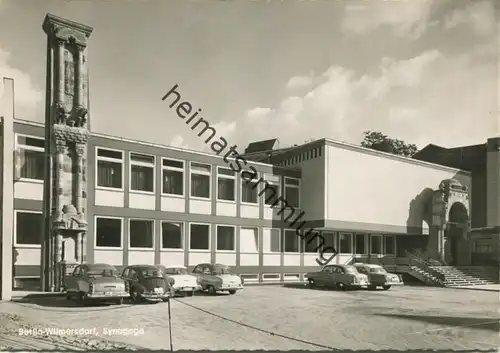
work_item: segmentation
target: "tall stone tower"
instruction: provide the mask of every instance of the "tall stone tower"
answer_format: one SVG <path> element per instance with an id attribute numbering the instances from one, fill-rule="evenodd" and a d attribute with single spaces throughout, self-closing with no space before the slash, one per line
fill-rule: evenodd
<path id="1" fill-rule="evenodd" d="M 86 56 L 87 43 L 93 28 L 49 14 L 47 14 L 43 23 L 43 29 L 47 36 L 47 62 L 45 128 L 45 142 L 46 160 L 44 190 L 44 230 L 42 242 L 41 271 L 42 291 L 61 291 L 64 274 L 77 264 L 84 262 L 86 257 L 86 247 L 87 223 L 85 214 L 86 204 L 86 169 L 87 143 L 90 135 L 88 116 L 88 72 Z"/>

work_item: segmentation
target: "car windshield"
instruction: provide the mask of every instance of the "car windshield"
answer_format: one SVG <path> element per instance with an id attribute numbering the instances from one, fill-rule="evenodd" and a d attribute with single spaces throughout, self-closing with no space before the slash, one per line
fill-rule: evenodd
<path id="1" fill-rule="evenodd" d="M 154 268 L 150 268 L 146 269 L 143 269 L 141 272 L 143 277 L 146 278 L 162 278 L 163 276 L 162 272 L 158 269 Z"/>
<path id="2" fill-rule="evenodd" d="M 214 268 L 215 275 L 216 274 L 234 274 L 231 269 L 227 266 L 220 265 L 216 265 Z"/>
<path id="3" fill-rule="evenodd" d="M 92 277 L 119 277 L 119 273 L 113 268 L 89 268 L 87 272 L 87 276 Z"/>
<path id="4" fill-rule="evenodd" d="M 380 267 L 376 267 L 374 268 L 370 268 L 369 272 L 372 273 L 387 273 L 387 272 L 384 268 Z"/>
<path id="5" fill-rule="evenodd" d="M 166 268 L 164 271 L 164 273 L 168 274 L 177 275 L 183 275 L 188 273 L 186 268 Z"/>
<path id="6" fill-rule="evenodd" d="M 346 273 L 349 273 L 354 274 L 358 273 L 357 269 L 353 266 L 346 266 L 345 269 Z"/>

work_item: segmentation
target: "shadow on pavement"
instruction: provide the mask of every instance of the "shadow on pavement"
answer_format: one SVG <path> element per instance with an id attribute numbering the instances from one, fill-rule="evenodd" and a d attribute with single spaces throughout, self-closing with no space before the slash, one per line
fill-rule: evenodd
<path id="1" fill-rule="evenodd" d="M 14 297 L 11 302 L 23 303 L 27 303 L 36 305 L 44 307 L 65 308 L 80 307 L 97 307 L 117 305 L 107 302 L 91 302 L 84 305 L 77 300 L 67 300 L 64 293 L 51 293 L 49 294 L 30 294 L 20 297 Z"/>
<path id="2" fill-rule="evenodd" d="M 417 321 L 423 322 L 431 324 L 450 326 L 468 328 L 473 328 L 481 330 L 493 331 L 498 332 L 500 329 L 500 322 L 498 319 L 490 318 L 451 317 L 423 315 L 389 314 L 380 313 L 373 315 L 377 316 L 390 317 L 398 319 Z"/>

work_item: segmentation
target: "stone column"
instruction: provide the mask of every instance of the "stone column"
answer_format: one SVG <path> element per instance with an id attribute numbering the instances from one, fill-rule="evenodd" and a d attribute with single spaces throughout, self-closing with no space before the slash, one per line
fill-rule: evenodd
<path id="1" fill-rule="evenodd" d="M 437 229 L 438 234 L 437 235 L 437 241 L 438 239 L 437 245 L 437 249 L 439 254 L 439 258 L 441 262 L 446 262 L 445 255 L 445 238 L 446 240 L 445 234 L 445 230 L 444 226 L 438 226 Z"/>
<path id="2" fill-rule="evenodd" d="M 57 81 L 56 88 L 56 102 L 63 104 L 64 100 L 65 75 L 65 60 L 64 56 L 65 52 L 65 41 L 61 39 L 56 39 L 56 65 L 57 71 L 56 77 Z"/>
<path id="3" fill-rule="evenodd" d="M 84 47 L 76 44 L 75 71 L 75 86 L 76 90 L 75 95 L 75 107 L 83 107 L 83 55 Z"/>
<path id="4" fill-rule="evenodd" d="M 63 172 L 64 166 L 64 160 L 67 149 L 65 141 L 56 138 L 56 167 L 57 171 L 56 174 L 57 192 L 56 203 L 55 207 L 57 211 L 61 211 L 63 204 L 64 178 Z"/>
<path id="5" fill-rule="evenodd" d="M 75 250 L 76 248 L 76 260 L 77 264 L 83 263 L 82 262 L 82 242 L 83 232 L 78 232 L 76 239 Z"/>
<path id="6" fill-rule="evenodd" d="M 55 261 L 57 264 L 61 262 L 63 259 L 63 238 L 62 234 L 58 231 L 57 230 L 55 237 Z"/>
<path id="7" fill-rule="evenodd" d="M 85 144 L 75 144 L 76 170 L 77 175 L 76 176 L 77 180 L 75 194 L 75 207 L 78 213 L 83 212 L 83 187 L 84 183 L 83 178 L 83 157 L 85 150 Z"/>

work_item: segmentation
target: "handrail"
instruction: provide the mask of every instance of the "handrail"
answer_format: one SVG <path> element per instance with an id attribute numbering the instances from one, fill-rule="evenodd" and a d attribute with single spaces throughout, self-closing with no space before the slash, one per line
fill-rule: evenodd
<path id="1" fill-rule="evenodd" d="M 431 265 L 421 258 L 417 256 L 407 253 L 409 257 L 410 261 L 410 265 L 413 265 L 421 269 L 430 275 L 436 278 L 438 282 L 442 284 L 445 280 L 445 276 L 441 273 L 431 267 L 433 265 Z"/>

